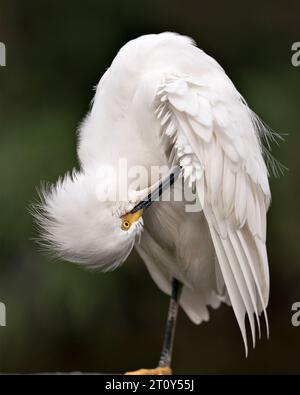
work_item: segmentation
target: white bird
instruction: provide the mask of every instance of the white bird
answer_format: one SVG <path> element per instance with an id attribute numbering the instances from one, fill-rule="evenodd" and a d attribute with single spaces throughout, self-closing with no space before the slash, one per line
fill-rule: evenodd
<path id="1" fill-rule="evenodd" d="M 254 347 L 257 330 L 260 336 L 260 316 L 263 311 L 268 332 L 267 308 L 269 293 L 269 273 L 266 246 L 266 214 L 270 201 L 270 192 L 262 139 L 269 133 L 257 116 L 253 113 L 222 68 L 215 60 L 196 46 L 192 39 L 173 33 L 163 33 L 143 36 L 129 42 L 121 49 L 99 82 L 91 109 L 80 127 L 78 150 L 80 170 L 66 175 L 54 186 L 42 192 L 42 202 L 36 215 L 42 230 L 42 239 L 61 258 L 104 271 L 114 269 L 124 262 L 135 245 L 151 276 L 160 289 L 171 297 L 170 306 L 161 360 L 157 369 L 136 371 L 135 374 L 169 374 L 178 302 L 195 325 L 209 319 L 208 307 L 217 308 L 223 302 L 231 305 L 240 328 L 247 354 L 247 335 L 245 319 L 248 315 Z M 128 169 L 140 165 L 150 173 L 153 166 L 166 166 L 172 172 L 164 176 L 163 184 L 171 178 L 171 185 L 178 175 L 178 169 L 182 169 L 184 191 L 196 191 L 201 209 L 195 212 L 186 212 L 187 201 L 161 201 L 150 205 L 149 191 L 159 197 L 166 188 L 159 185 L 159 177 L 149 180 L 147 175 L 141 178 L 139 188 L 127 187 L 128 199 L 105 200 L 100 197 L 109 191 L 118 192 L 121 182 L 128 182 L 128 175 L 121 175 L 120 160 L 126 158 Z M 114 169 L 120 180 L 113 184 L 110 172 L 103 172 L 103 167 Z M 179 180 L 173 184 L 176 191 L 182 184 Z"/>

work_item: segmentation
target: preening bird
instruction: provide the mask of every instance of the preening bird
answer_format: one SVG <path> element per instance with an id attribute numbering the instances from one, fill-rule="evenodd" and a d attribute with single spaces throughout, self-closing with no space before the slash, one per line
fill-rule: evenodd
<path id="1" fill-rule="evenodd" d="M 152 278 L 161 290 L 171 296 L 164 341 L 158 368 L 137 370 L 135 374 L 170 374 L 171 358 L 177 312 L 179 304 L 194 324 L 209 320 L 208 307 L 217 308 L 223 302 L 232 306 L 248 353 L 245 319 L 247 315 L 254 347 L 257 333 L 261 334 L 260 317 L 263 312 L 268 333 L 267 307 L 269 294 L 269 273 L 266 246 L 266 215 L 270 201 L 266 152 L 262 141 L 270 132 L 252 111 L 219 64 L 195 45 L 192 39 L 173 33 L 162 33 L 142 36 L 127 43 L 119 52 L 99 82 L 91 109 L 80 126 L 78 150 L 80 169 L 64 176 L 53 186 L 41 192 L 42 200 L 36 216 L 41 229 L 41 239 L 61 258 L 89 267 L 105 271 L 114 269 L 121 265 L 135 246 Z M 126 162 L 127 169 L 141 169 L 138 183 L 130 182 L 133 176 L 124 171 Z M 199 209 L 187 209 L 188 201 L 186 194 L 191 192 L 196 199 Z M 152 175 L 154 167 L 164 168 L 163 174 Z M 174 199 L 177 189 L 184 192 L 183 199 Z M 126 192 L 125 198 L 119 196 L 121 189 Z M 162 198 L 167 192 L 170 199 Z"/>

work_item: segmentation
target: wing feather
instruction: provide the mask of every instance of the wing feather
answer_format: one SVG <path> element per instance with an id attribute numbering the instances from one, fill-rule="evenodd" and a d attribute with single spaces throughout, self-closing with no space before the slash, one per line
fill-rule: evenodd
<path id="1" fill-rule="evenodd" d="M 241 294 L 237 285 L 231 268 L 230 263 L 222 245 L 220 236 L 210 224 L 209 225 L 210 231 L 216 252 L 222 275 L 224 279 L 229 296 L 230 301 L 232 305 L 237 321 L 240 328 L 245 348 L 246 356 L 248 353 L 248 349 L 246 331 L 244 322 L 245 318 L 245 306 L 242 299 Z"/>
<path id="2" fill-rule="evenodd" d="M 222 69 L 218 69 L 200 81 L 184 75 L 165 75 L 156 96 L 154 104 L 157 116 L 161 126 L 162 146 L 171 165 L 178 163 L 184 168 L 184 177 L 189 180 L 189 186 L 195 185 L 201 205 L 209 227 L 220 269 L 226 288 L 231 303 L 241 331 L 247 354 L 247 341 L 245 321 L 246 314 L 249 320 L 253 343 L 255 345 L 256 319 L 259 335 L 261 334 L 259 316 L 263 310 L 268 333 L 269 329 L 266 312 L 269 290 L 269 282 L 268 261 L 265 244 L 266 234 L 266 214 L 270 198 L 267 169 L 263 158 L 259 132 L 256 128 L 257 122 L 253 119 L 253 115 Z"/>

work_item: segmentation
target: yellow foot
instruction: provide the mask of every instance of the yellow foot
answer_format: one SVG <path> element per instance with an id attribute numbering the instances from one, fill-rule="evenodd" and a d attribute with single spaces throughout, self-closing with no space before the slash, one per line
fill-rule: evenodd
<path id="1" fill-rule="evenodd" d="M 159 368 L 151 369 L 141 369 L 134 371 L 126 372 L 125 375 L 172 375 L 172 371 L 171 368 L 167 367 L 157 367 Z"/>

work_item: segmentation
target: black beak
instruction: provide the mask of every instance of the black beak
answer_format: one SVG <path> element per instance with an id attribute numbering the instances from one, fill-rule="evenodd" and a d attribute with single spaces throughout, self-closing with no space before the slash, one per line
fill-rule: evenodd
<path id="1" fill-rule="evenodd" d="M 131 211 L 131 213 L 134 213 L 140 210 L 143 210 L 147 208 L 155 201 L 159 201 L 159 199 L 164 191 L 171 187 L 178 178 L 180 174 L 182 169 L 181 166 L 177 166 L 172 169 L 168 175 L 164 177 L 164 179 L 160 182 L 158 186 L 154 187 L 154 189 L 150 191 L 150 193 L 135 206 Z"/>

